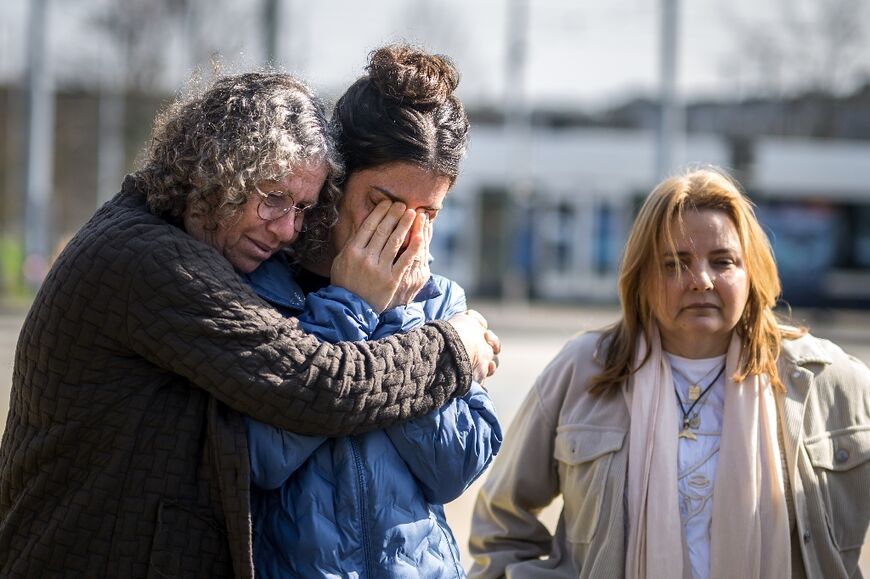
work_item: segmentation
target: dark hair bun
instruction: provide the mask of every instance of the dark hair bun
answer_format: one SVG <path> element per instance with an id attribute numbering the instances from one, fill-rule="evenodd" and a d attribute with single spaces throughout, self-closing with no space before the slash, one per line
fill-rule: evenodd
<path id="1" fill-rule="evenodd" d="M 441 55 L 433 55 L 407 45 L 393 45 L 378 49 L 370 54 L 369 64 L 366 68 L 372 83 L 383 96 L 404 104 L 422 108 L 437 107 L 446 101 L 457 87 L 459 80 L 458 73 L 449 58 Z"/>

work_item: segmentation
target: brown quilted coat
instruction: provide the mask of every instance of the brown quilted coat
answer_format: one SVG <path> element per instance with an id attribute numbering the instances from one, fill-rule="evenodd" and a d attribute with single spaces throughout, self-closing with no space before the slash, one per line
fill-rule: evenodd
<path id="1" fill-rule="evenodd" d="M 97 212 L 69 244 L 52 269 L 25 320 L 16 354 L 9 414 L 0 452 L 0 577 L 252 577 L 248 455 L 241 413 L 298 433 L 338 436 L 382 427 L 427 412 L 469 389 L 471 369 L 465 350 L 449 324 L 434 322 L 415 332 L 372 343 L 322 344 L 256 298 L 220 254 L 145 210 L 144 197 L 128 179 L 121 194 Z"/>

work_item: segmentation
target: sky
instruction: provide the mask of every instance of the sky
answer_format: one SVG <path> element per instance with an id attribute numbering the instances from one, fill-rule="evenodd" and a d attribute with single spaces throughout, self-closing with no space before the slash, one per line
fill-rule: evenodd
<path id="1" fill-rule="evenodd" d="M 681 98 L 737 99 L 760 93 L 779 95 L 794 93 L 812 82 L 843 94 L 870 79 L 870 0 L 679 0 L 678 85 Z M 326 95 L 338 94 L 362 72 L 367 53 L 383 43 L 405 40 L 451 56 L 463 74 L 459 94 L 467 103 L 500 107 L 508 96 L 508 4 L 521 0 L 282 0 L 279 21 L 279 65 L 304 76 Z M 527 0 L 525 82 L 509 88 L 532 106 L 598 108 L 638 96 L 653 96 L 658 92 L 661 0 Z M 170 93 L 182 85 L 197 63 L 205 63 L 208 54 L 219 54 L 227 66 L 238 68 L 252 67 L 263 61 L 262 0 L 197 0 L 192 9 L 156 27 L 151 44 L 164 52 L 155 85 Z M 109 38 L 93 25 L 94 16 L 105 15 L 122 0 L 48 0 L 50 49 L 57 84 L 86 84 L 126 70 Z M 3 0 L 0 10 L 0 82 L 22 82 L 26 69 L 28 0 Z M 833 18 L 843 12 L 848 18 Z"/>

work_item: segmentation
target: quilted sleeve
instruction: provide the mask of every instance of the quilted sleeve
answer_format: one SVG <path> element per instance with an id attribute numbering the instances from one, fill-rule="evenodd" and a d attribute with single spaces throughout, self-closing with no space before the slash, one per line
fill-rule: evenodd
<path id="1" fill-rule="evenodd" d="M 475 383 L 466 395 L 451 401 L 439 409 L 417 419 L 392 426 L 386 432 L 397 451 L 416 478 L 427 500 L 433 503 L 443 504 L 456 499 L 486 470 L 499 450 L 502 442 L 502 431 L 494 405 L 488 393 L 479 385 Z M 465 292 L 458 284 L 440 276 L 434 276 L 435 281 L 442 293 L 438 299 L 428 300 L 424 306 L 426 319 L 447 318 L 467 309 Z"/>
<path id="2" fill-rule="evenodd" d="M 284 483 L 328 438 L 320 436 L 304 436 L 286 431 L 246 417 L 245 424 L 248 443 L 251 472 L 251 480 L 254 485 L 262 489 L 276 489 L 281 487 Z"/>
<path id="3" fill-rule="evenodd" d="M 470 389 L 471 365 L 461 341 L 448 322 L 433 322 L 415 331 L 367 343 L 322 343 L 300 329 L 296 320 L 286 319 L 258 298 L 215 250 L 184 235 L 161 238 L 159 243 L 140 240 L 141 250 L 128 269 L 126 327 L 119 331 L 132 350 L 163 369 L 181 375 L 236 410 L 268 424 L 302 434 L 340 436 L 377 429 L 427 413 Z"/>
<path id="4" fill-rule="evenodd" d="M 484 472 L 500 449 L 502 441 L 502 431 L 494 405 L 488 393 L 475 382 L 470 392 L 423 417 L 390 427 L 386 431 L 395 448 L 417 480 L 424 495 L 429 502 L 440 504 L 449 502 L 457 498 Z"/>

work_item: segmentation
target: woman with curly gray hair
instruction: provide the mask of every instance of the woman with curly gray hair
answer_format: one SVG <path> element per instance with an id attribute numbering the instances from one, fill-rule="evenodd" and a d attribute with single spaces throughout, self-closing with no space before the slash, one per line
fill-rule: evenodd
<path id="1" fill-rule="evenodd" d="M 327 195 L 334 195 L 333 180 L 341 176 L 341 162 L 328 131 L 322 107 L 305 84 L 285 74 L 249 73 L 239 76 L 221 78 L 201 97 L 178 101 L 157 118 L 147 160 L 135 178 L 146 193 L 148 205 L 153 213 L 172 219 L 181 219 L 189 233 L 208 240 L 240 272 L 249 272 L 276 251 L 292 242 L 302 228 L 304 212 L 315 205 L 325 179 Z M 282 218 L 292 211 L 291 219 Z"/>
<path id="2" fill-rule="evenodd" d="M 431 322 L 411 333 L 376 342 L 323 344 L 261 300 L 240 277 L 296 238 L 306 214 L 341 171 L 321 106 L 304 84 L 284 74 L 252 73 L 220 78 L 203 92 L 181 98 L 158 117 L 144 167 L 126 179 L 121 192 L 94 215 L 59 256 L 35 299 L 19 338 L 8 418 L 0 453 L 0 574 L 5 577 L 113 576 L 253 577 L 248 448 L 242 415 L 288 430 L 309 435 L 342 436 L 388 426 L 426 413 L 469 391 L 472 380 L 491 373 L 498 341 L 476 317 L 467 315 Z M 415 229 L 407 256 L 397 256 L 417 215 L 402 203 L 385 203 L 353 239 L 353 247 L 372 259 L 336 259 L 378 281 L 380 293 L 394 292 L 426 238 Z"/>

